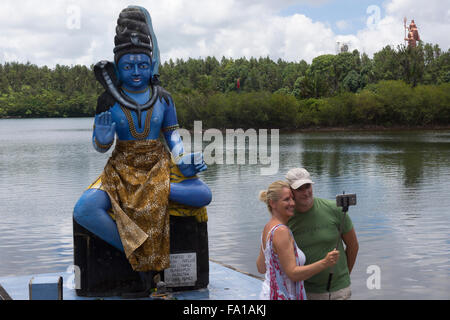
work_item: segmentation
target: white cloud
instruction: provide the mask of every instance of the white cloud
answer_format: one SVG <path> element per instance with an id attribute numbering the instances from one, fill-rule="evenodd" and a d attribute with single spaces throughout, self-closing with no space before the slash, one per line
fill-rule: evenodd
<path id="1" fill-rule="evenodd" d="M 336 22 L 336 24 L 337 28 L 341 31 L 348 29 L 351 25 L 351 23 L 349 21 L 345 20 L 340 20 Z"/>
<path id="2" fill-rule="evenodd" d="M 386 15 L 371 27 L 369 26 L 353 35 L 337 36 L 341 41 L 347 41 L 351 43 L 351 47 L 367 53 L 371 55 L 387 45 L 395 47 L 404 43 L 405 30 L 403 24 L 403 20 L 406 15 L 408 24 L 414 18 L 421 38 L 426 43 L 439 44 L 442 49 L 448 50 L 450 45 L 450 37 L 447 36 L 450 32 L 450 11 L 445 0 L 431 0 L 420 2 L 409 0 L 392 0 L 385 2 L 385 9 Z"/>
<path id="3" fill-rule="evenodd" d="M 53 66 L 58 63 L 63 64 L 91 64 L 96 53 L 104 54 L 104 50 L 97 47 L 107 39 L 103 35 L 107 34 L 108 38 L 112 38 L 116 18 L 110 23 L 108 18 L 116 15 L 121 6 L 115 10 L 113 5 L 103 6 L 96 2 L 86 1 L 42 1 L 39 5 L 36 1 L 25 0 L 21 1 L 3 1 L 0 5 L 0 27 L 2 31 L 0 38 L 0 58 L 15 57 L 22 62 L 29 61 L 40 65 L 45 64 Z M 66 10 L 73 5 L 78 6 L 80 10 L 80 29 L 72 29 L 68 27 L 68 21 L 72 15 Z"/>
<path id="4" fill-rule="evenodd" d="M 421 37 L 424 42 L 439 43 L 442 48 L 448 49 L 450 44 L 450 9 L 448 1 L 444 0 L 431 0 L 423 1 L 401 0 L 393 0 L 386 5 L 386 11 L 388 15 L 396 19 L 396 23 L 403 25 L 403 19 L 406 15 L 409 24 L 411 19 L 414 19 L 419 31 Z M 401 26 L 400 28 L 403 33 L 403 29 Z"/>
<path id="5" fill-rule="evenodd" d="M 327 22 L 315 21 L 302 14 L 281 17 L 280 11 L 299 2 L 292 0 L 200 0 L 196 1 L 178 0 L 155 1 L 143 0 L 136 4 L 146 7 L 150 12 L 160 48 L 162 60 L 181 58 L 215 56 L 219 59 L 224 55 L 235 58 L 269 56 L 275 60 L 279 58 L 291 61 L 305 60 L 309 62 L 319 54 L 334 53 L 337 41 L 350 43 L 350 49 L 356 48 L 371 55 L 388 44 L 395 45 L 403 43 L 404 32 L 402 19 L 404 15 L 415 19 L 422 39 L 426 42 L 438 43 L 444 50 L 448 49 L 450 41 L 449 32 L 450 11 L 444 1 L 432 0 L 421 2 L 410 0 L 389 0 L 385 2 L 385 15 L 371 28 L 367 27 L 354 34 L 335 34 Z M 39 2 L 28 0 L 17 1 L 3 0 L 0 4 L 0 61 L 29 61 L 38 65 L 73 64 L 91 64 L 103 59 L 112 59 L 113 40 L 118 13 L 130 3 L 126 0 L 108 1 L 69 0 L 61 1 L 43 0 Z M 342 33 L 353 16 L 346 20 L 338 21 L 336 25 Z M 80 28 L 73 28 L 77 12 L 68 8 L 79 8 Z M 326 11 L 326 0 L 320 1 Z M 317 3 L 311 0 L 303 0 L 304 3 Z"/>

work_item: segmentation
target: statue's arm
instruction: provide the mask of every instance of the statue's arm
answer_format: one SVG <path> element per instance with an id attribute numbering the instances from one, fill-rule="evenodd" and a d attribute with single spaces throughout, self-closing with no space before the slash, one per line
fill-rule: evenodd
<path id="1" fill-rule="evenodd" d="M 161 90 L 162 94 L 161 102 L 165 105 L 165 112 L 162 127 L 163 134 L 165 138 L 175 162 L 184 176 L 189 177 L 196 175 L 199 172 L 205 171 L 207 167 L 203 159 L 203 156 L 201 152 L 186 154 L 184 148 L 182 140 L 178 130 L 179 127 L 176 113 L 176 109 L 172 99 L 168 93 L 164 90 Z"/>

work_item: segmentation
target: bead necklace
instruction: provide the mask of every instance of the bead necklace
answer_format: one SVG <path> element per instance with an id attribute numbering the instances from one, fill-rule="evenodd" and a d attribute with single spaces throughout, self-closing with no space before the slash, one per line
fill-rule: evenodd
<path id="1" fill-rule="evenodd" d="M 153 105 L 147 112 L 147 113 L 145 121 L 144 130 L 142 133 L 138 133 L 134 124 L 134 123 L 131 112 L 129 109 L 120 105 L 120 106 L 126 117 L 128 122 L 131 135 L 138 140 L 144 140 L 148 137 L 150 130 L 151 118 L 153 109 Z"/>

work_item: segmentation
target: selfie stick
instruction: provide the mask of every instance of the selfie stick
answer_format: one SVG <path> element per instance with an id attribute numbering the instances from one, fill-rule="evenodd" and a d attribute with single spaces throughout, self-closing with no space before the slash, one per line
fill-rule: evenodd
<path id="1" fill-rule="evenodd" d="M 342 205 L 343 216 L 342 219 L 339 229 L 339 233 L 336 245 L 335 250 L 338 250 L 339 245 L 343 229 L 343 226 L 345 219 L 346 214 L 350 205 L 349 198 L 343 196 L 341 205 Z M 334 273 L 335 266 L 333 266 L 330 271 L 330 272 L 327 285 L 327 290 L 329 294 L 329 299 L 331 299 L 331 293 L 330 291 L 332 278 Z M 346 192 L 342 193 L 345 194 L 345 193 Z"/>

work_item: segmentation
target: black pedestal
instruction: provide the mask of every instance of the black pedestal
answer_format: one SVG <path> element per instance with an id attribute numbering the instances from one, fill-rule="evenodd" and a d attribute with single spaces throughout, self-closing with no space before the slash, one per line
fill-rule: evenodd
<path id="1" fill-rule="evenodd" d="M 187 253 L 196 253 L 197 267 L 197 280 L 194 286 L 186 287 L 173 287 L 172 290 L 188 290 L 204 288 L 209 284 L 209 262 L 208 241 L 207 224 L 206 222 L 198 223 L 194 217 L 184 217 L 170 216 L 170 254 Z"/>
<path id="2" fill-rule="evenodd" d="M 77 295 L 91 297 L 124 296 L 135 293 L 143 292 L 145 287 L 138 272 L 133 271 L 124 253 L 118 250 L 81 226 L 74 219 L 73 223 L 74 239 L 74 264 L 80 268 L 80 288 L 76 290 Z M 170 216 L 170 254 L 185 253 L 196 253 L 197 267 L 197 280 L 194 285 L 183 287 L 174 287 L 173 290 L 190 290 L 208 287 L 209 279 L 209 263 L 208 244 L 207 223 L 198 223 L 194 217 L 182 217 Z M 164 273 L 162 272 L 162 278 L 164 281 Z"/>

